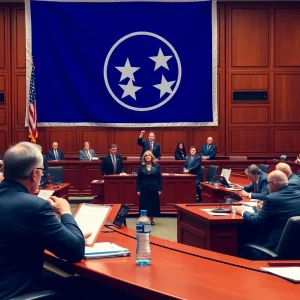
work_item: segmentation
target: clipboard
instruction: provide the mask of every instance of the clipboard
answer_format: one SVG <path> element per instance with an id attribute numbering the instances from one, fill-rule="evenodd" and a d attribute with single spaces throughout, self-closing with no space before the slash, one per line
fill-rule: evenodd
<path id="1" fill-rule="evenodd" d="M 111 206 L 107 206 L 99 205 L 94 204 L 82 203 L 77 208 L 74 214 L 74 218 L 77 224 L 81 230 L 83 234 L 87 233 L 92 232 L 92 235 L 86 239 L 86 246 L 93 246 L 97 240 L 102 228 L 108 217 L 112 208 Z"/>

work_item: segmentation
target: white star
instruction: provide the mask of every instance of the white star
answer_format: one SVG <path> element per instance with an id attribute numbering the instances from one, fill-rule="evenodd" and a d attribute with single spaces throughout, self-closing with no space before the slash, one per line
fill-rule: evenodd
<path id="1" fill-rule="evenodd" d="M 154 56 L 148 57 L 155 62 L 155 67 L 154 71 L 156 71 L 158 68 L 163 67 L 168 70 L 169 70 L 169 68 L 167 62 L 167 61 L 173 57 L 172 55 L 170 56 L 164 56 L 163 52 L 162 51 L 160 47 L 157 56 Z"/>
<path id="2" fill-rule="evenodd" d="M 156 88 L 160 90 L 160 98 L 162 98 L 162 96 L 166 93 L 172 94 L 170 93 L 172 93 L 171 86 L 177 81 L 172 81 L 168 82 L 162 74 L 161 84 L 160 82 L 160 84 L 152 85 Z"/>
<path id="3" fill-rule="evenodd" d="M 134 86 L 132 80 L 129 80 L 127 84 L 128 85 L 124 85 L 120 84 L 119 85 L 124 91 L 122 97 L 122 99 L 127 96 L 131 96 L 134 100 L 136 100 L 136 96 L 135 93 L 143 87 Z"/>
<path id="4" fill-rule="evenodd" d="M 133 81 L 135 81 L 134 74 L 134 73 L 141 68 L 137 67 L 131 67 L 131 65 L 128 57 L 124 66 L 125 67 L 114 67 L 117 69 L 122 73 L 120 80 L 120 82 L 124 79 L 128 78 L 132 80 Z"/>

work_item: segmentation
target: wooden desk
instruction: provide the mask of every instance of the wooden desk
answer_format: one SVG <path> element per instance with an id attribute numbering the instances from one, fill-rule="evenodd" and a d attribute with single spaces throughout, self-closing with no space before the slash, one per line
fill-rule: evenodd
<path id="1" fill-rule="evenodd" d="M 202 206 L 204 205 L 189 206 L 185 204 L 176 204 L 177 212 L 177 241 L 180 243 L 208 250 L 236 256 L 238 247 L 238 231 L 243 222 L 243 217 L 232 213 L 228 216 L 212 216 L 200 209 L 219 207 L 217 206 Z"/>
<path id="2" fill-rule="evenodd" d="M 146 267 L 137 266 L 135 262 L 135 251 L 136 245 L 135 232 L 127 228 L 123 228 L 112 233 L 101 233 L 98 240 L 102 242 L 108 241 L 130 249 L 132 257 L 111 258 L 84 260 L 75 264 L 69 264 L 55 257 L 47 252 L 45 256 L 45 260 L 63 267 L 67 267 L 72 271 L 91 280 L 113 288 L 113 289 L 146 299 L 220 299 L 224 300 L 257 299 L 299 299 L 300 286 L 280 278 L 263 272 L 259 270 L 259 266 L 267 266 L 267 262 L 253 262 L 184 245 L 157 238 L 152 236 L 151 241 L 152 262 L 150 266 Z"/>
<path id="3" fill-rule="evenodd" d="M 225 197 L 234 193 L 239 193 L 239 191 L 235 191 L 229 190 L 224 187 L 220 185 L 216 187 L 210 183 L 201 182 L 202 192 L 202 203 L 214 203 L 225 202 L 224 197 Z M 237 184 L 244 185 L 248 185 L 250 182 L 250 180 L 244 177 L 232 176 L 230 176 L 230 181 Z M 249 202 L 249 198 L 243 197 L 247 202 L 247 198 Z"/>
<path id="4" fill-rule="evenodd" d="M 56 191 L 52 194 L 55 196 L 63 198 L 67 200 L 68 200 L 68 189 L 70 185 L 70 183 L 61 183 L 58 188 L 53 187 L 56 185 L 52 184 L 50 184 L 46 187 L 48 188 L 44 188 L 41 190 L 54 190 Z M 37 195 L 41 189 L 39 189 L 33 194 Z"/>
<path id="5" fill-rule="evenodd" d="M 139 205 L 139 197 L 136 191 L 136 175 L 109 175 L 104 177 L 104 189 L 102 190 L 103 185 L 100 183 L 90 183 L 93 188 L 94 195 L 98 196 L 98 199 L 103 199 L 103 202 L 97 200 L 97 203 L 113 204 L 118 203 L 129 205 L 131 213 L 138 213 Z M 161 213 L 176 213 L 175 204 L 178 203 L 195 203 L 196 199 L 196 176 L 188 174 L 166 174 L 162 173 L 162 193 L 160 197 L 160 201 Z"/>

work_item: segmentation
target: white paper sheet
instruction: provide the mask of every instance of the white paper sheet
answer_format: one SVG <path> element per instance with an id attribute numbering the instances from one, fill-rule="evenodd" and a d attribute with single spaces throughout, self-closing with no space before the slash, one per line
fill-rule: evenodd
<path id="1" fill-rule="evenodd" d="M 300 282 L 300 267 L 269 267 L 265 268 L 260 268 L 265 271 L 279 276 L 285 278 L 289 279 L 296 282 Z"/>
<path id="2" fill-rule="evenodd" d="M 49 199 L 50 195 L 51 197 L 55 191 L 53 190 L 40 190 L 39 194 L 36 196 L 46 200 Z"/>
<path id="3" fill-rule="evenodd" d="M 254 209 L 252 208 L 254 207 L 248 206 L 244 206 L 242 205 L 243 208 L 245 208 L 245 210 L 251 213 L 255 213 Z M 236 208 L 241 207 L 239 206 L 232 206 L 233 212 L 236 213 Z"/>
<path id="4" fill-rule="evenodd" d="M 230 214 L 228 213 L 216 213 L 212 212 L 212 209 L 200 209 L 203 211 L 211 215 L 216 216 L 227 216 Z"/>
<path id="5" fill-rule="evenodd" d="M 75 217 L 75 221 L 76 221 L 83 234 L 90 233 L 91 231 L 92 235 L 87 239 L 86 244 L 92 244 L 98 232 L 105 220 L 108 214 L 111 207 L 109 206 L 103 206 L 84 203 L 83 203 L 80 208 Z"/>
<path id="6" fill-rule="evenodd" d="M 226 179 L 228 183 L 229 179 L 231 173 L 231 169 L 227 169 L 223 168 L 221 174 L 222 177 L 223 175 Z"/>

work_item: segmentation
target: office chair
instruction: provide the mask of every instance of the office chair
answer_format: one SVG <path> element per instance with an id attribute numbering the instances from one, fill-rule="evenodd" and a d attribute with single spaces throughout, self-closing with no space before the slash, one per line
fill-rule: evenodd
<path id="1" fill-rule="evenodd" d="M 63 167 L 59 166 L 61 167 L 50 167 L 48 168 L 48 172 L 53 178 L 53 183 L 55 183 L 60 182 L 60 183 L 64 182 L 64 176 Z"/>
<path id="2" fill-rule="evenodd" d="M 206 177 L 206 181 L 211 181 L 217 174 L 218 169 L 219 167 L 214 165 L 210 165 L 208 168 L 207 174 Z"/>
<path id="3" fill-rule="evenodd" d="M 258 165 L 258 166 L 261 171 L 263 172 L 267 172 L 269 168 L 269 165 L 261 164 Z"/>
<path id="4" fill-rule="evenodd" d="M 48 299 L 57 300 L 61 299 L 60 297 L 60 293 L 56 291 L 52 290 L 46 290 L 42 291 L 37 291 L 39 292 L 30 293 L 14 297 L 9 300 L 37 300 L 41 299 L 44 300 Z"/>
<path id="5" fill-rule="evenodd" d="M 296 260 L 300 259 L 300 239 L 299 235 L 300 227 L 300 215 L 295 217 L 291 217 L 286 224 L 284 229 L 277 247 L 274 251 L 272 251 L 262 246 L 254 244 L 245 244 L 244 247 L 246 250 L 250 249 L 254 249 L 258 253 L 264 255 L 267 257 L 262 259 L 273 260 Z"/>

